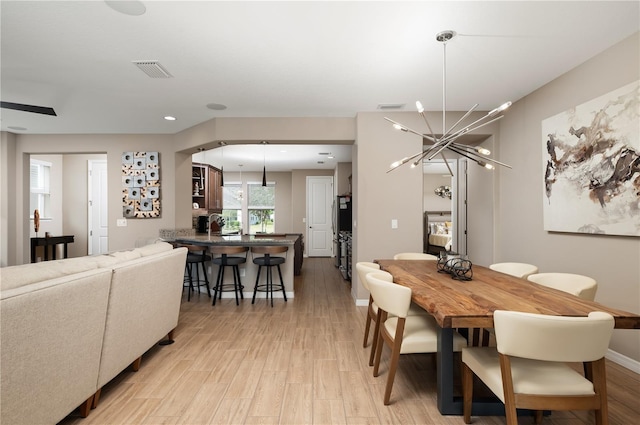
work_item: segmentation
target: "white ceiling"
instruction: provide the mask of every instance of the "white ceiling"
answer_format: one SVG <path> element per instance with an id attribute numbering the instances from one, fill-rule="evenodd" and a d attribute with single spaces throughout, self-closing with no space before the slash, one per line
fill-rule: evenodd
<path id="1" fill-rule="evenodd" d="M 405 104 L 405 110 L 414 110 L 415 100 L 421 100 L 427 110 L 442 111 L 442 44 L 434 39 L 441 30 L 454 30 L 459 34 L 447 44 L 447 110 L 467 110 L 476 102 L 481 110 L 489 110 L 509 99 L 514 102 L 640 29 L 640 2 L 550 1 L 498 1 L 444 2 L 429 1 L 281 2 L 149 1 L 129 3 L 146 11 L 138 16 L 125 15 L 110 8 L 105 1 L 4 1 L 0 1 L 1 25 L 1 101 L 54 107 L 58 117 L 1 109 L 1 130 L 19 133 L 136 133 L 173 134 L 214 117 L 354 117 L 358 111 L 376 111 L 379 104 Z M 131 63 L 136 60 L 158 60 L 174 78 L 152 79 Z M 225 110 L 207 109 L 209 103 L 227 105 Z M 162 118 L 171 114 L 178 119 L 170 123 Z"/>

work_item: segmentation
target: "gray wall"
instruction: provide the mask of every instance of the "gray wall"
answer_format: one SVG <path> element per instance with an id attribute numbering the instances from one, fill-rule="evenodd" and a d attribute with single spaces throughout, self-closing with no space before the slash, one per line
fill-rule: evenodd
<path id="1" fill-rule="evenodd" d="M 631 312 L 640 312 L 640 237 L 605 236 L 548 232 L 543 230 L 543 141 L 540 121 L 637 80 L 640 78 L 640 32 L 636 34 L 527 96 L 512 106 L 501 125 L 501 159 L 515 167 L 513 171 L 500 173 L 498 218 L 495 261 L 522 261 L 536 264 L 542 272 L 567 272 L 588 275 L 598 280 L 597 302 Z M 616 330 L 611 345 L 612 349 L 636 360 L 640 360 L 640 332 Z"/>

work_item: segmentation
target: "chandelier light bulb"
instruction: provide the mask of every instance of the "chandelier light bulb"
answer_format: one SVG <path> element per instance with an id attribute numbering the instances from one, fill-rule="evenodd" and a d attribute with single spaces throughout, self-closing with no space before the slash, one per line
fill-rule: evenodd
<path id="1" fill-rule="evenodd" d="M 487 114 L 488 117 L 492 117 L 502 112 L 511 106 L 512 102 L 510 101 L 508 101 L 496 108 L 491 111 Z"/>
<path id="2" fill-rule="evenodd" d="M 403 130 L 403 127 L 401 125 L 397 124 L 393 124 L 393 127 L 397 130 Z"/>
<path id="3" fill-rule="evenodd" d="M 491 151 L 485 148 L 479 147 L 475 149 L 478 150 L 476 151 L 480 154 L 487 156 L 491 154 Z"/>
<path id="4" fill-rule="evenodd" d="M 420 101 L 416 101 L 416 106 L 418 113 L 422 113 L 424 112 L 424 108 Z"/>

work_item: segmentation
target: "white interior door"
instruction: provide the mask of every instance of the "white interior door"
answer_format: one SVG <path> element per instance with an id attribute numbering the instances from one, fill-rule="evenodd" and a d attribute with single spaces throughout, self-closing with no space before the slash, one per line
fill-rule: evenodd
<path id="1" fill-rule="evenodd" d="M 88 230 L 88 254 L 91 255 L 103 254 L 108 252 L 108 234 L 107 167 L 107 161 L 101 160 L 89 160 L 88 163 Z"/>
<path id="2" fill-rule="evenodd" d="M 307 176 L 307 255 L 310 257 L 331 257 L 333 248 L 332 243 L 333 238 L 332 227 L 332 216 L 331 216 L 333 196 L 333 176 L 316 176 L 318 177 Z"/>

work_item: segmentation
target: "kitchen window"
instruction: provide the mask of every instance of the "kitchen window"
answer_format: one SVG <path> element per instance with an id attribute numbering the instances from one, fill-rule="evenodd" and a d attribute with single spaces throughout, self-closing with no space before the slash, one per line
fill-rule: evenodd
<path id="1" fill-rule="evenodd" d="M 274 233 L 275 227 L 275 183 L 268 183 L 265 188 L 259 183 L 248 183 L 248 202 L 249 234 L 264 233 Z"/>
<path id="2" fill-rule="evenodd" d="M 224 206 L 222 214 L 225 221 L 225 224 L 222 230 L 222 234 L 245 233 L 251 234 L 262 233 L 273 233 L 275 230 L 275 183 L 269 183 L 265 188 L 259 183 L 248 182 L 243 184 L 239 182 L 225 182 L 223 189 L 223 204 Z M 249 225 L 242 225 L 247 222 Z M 245 185 L 247 190 L 243 190 Z"/>
<path id="3" fill-rule="evenodd" d="M 222 231 L 223 234 L 241 233 L 242 229 L 242 211 L 243 197 L 242 184 L 238 182 L 234 183 L 226 183 L 223 187 L 223 207 L 222 215 L 225 221 Z"/>

